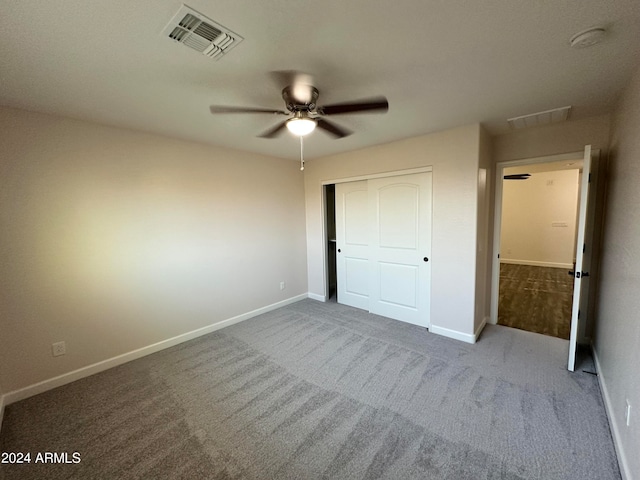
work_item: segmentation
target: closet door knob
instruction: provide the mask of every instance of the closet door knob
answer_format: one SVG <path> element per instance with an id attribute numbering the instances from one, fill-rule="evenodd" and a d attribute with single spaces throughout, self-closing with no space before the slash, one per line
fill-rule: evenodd
<path id="1" fill-rule="evenodd" d="M 429 261 L 428 257 L 424 257 L 423 260 L 424 262 L 428 262 Z"/>
<path id="2" fill-rule="evenodd" d="M 341 249 L 340 249 L 337 250 L 339 254 L 341 251 Z"/>

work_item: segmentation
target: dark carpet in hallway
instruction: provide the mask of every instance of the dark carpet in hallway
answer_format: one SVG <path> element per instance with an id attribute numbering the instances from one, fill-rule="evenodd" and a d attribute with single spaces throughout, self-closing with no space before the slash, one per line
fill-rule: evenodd
<path id="1" fill-rule="evenodd" d="M 570 334 L 571 313 L 573 294 L 573 277 L 567 274 L 569 269 L 511 264 L 500 264 L 500 273 L 499 302 L 498 313 L 498 324 L 569 340 Z"/>

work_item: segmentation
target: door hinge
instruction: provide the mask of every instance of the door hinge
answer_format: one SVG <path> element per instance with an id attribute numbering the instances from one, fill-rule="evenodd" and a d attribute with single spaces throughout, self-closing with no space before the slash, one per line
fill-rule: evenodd
<path id="1" fill-rule="evenodd" d="M 585 253 L 586 249 L 586 244 L 583 243 L 583 253 Z"/>
<path id="2" fill-rule="evenodd" d="M 581 313 L 580 309 L 578 312 L 578 316 L 577 316 L 579 320 Z"/>
<path id="3" fill-rule="evenodd" d="M 591 183 L 592 178 L 592 174 L 590 172 L 588 178 L 588 183 Z"/>

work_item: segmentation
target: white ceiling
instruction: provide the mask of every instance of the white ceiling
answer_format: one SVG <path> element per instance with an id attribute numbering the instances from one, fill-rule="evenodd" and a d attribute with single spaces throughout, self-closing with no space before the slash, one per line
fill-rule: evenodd
<path id="1" fill-rule="evenodd" d="M 305 157 L 311 158 L 387 142 L 480 121 L 493 133 L 507 132 L 507 118 L 572 104 L 572 119 L 608 112 L 640 59 L 640 5 L 638 0 L 403 0 L 399 1 L 365 0 L 188 0 L 188 5 L 246 39 L 217 63 L 160 35 L 182 3 L 172 0 L 1 0 L 0 31 L 0 104 L 72 117 L 287 158 L 298 158 L 298 140 L 288 134 L 272 140 L 255 137 L 282 119 L 265 115 L 210 115 L 208 105 L 215 104 L 283 108 L 279 89 L 269 72 L 294 69 L 312 74 L 320 93 L 319 105 L 384 94 L 391 105 L 387 115 L 343 115 L 333 120 L 356 133 L 339 141 L 317 131 L 305 140 Z M 568 47 L 572 34 L 595 25 L 604 25 L 609 33 L 606 42 L 580 51 Z"/>

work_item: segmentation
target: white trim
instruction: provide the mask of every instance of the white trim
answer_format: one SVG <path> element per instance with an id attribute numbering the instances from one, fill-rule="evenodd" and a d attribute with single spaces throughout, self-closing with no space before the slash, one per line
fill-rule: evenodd
<path id="1" fill-rule="evenodd" d="M 503 174 L 504 168 L 500 163 L 496 163 L 496 174 L 494 194 L 494 221 L 493 244 L 493 249 L 491 263 L 491 276 L 490 313 L 489 323 L 497 325 L 498 315 L 500 268 L 500 261 L 499 257 L 501 244 L 502 202 L 503 192 Z"/>
<path id="2" fill-rule="evenodd" d="M 313 293 L 309 292 L 308 294 L 308 298 L 318 301 L 322 302 L 326 302 L 327 301 L 326 296 Z"/>
<path id="3" fill-rule="evenodd" d="M 5 394 L 2 398 L 3 403 L 7 405 L 30 397 L 89 376 L 179 344 L 213 332 L 222 328 L 226 327 L 299 301 L 309 297 L 305 293 L 222 321 L 140 348 L 78 369 L 25 387 Z"/>
<path id="4" fill-rule="evenodd" d="M 595 365 L 598 376 L 598 381 L 603 398 L 606 412 L 612 434 L 615 449 L 621 474 L 622 480 L 630 480 L 633 478 L 626 457 L 623 447 L 619 429 L 615 421 L 611 399 L 605 381 L 595 348 L 592 345 L 592 351 Z"/>
<path id="5" fill-rule="evenodd" d="M 533 266 L 550 267 L 555 268 L 570 269 L 574 268 L 572 263 L 566 263 L 546 262 L 533 260 L 511 259 L 507 259 L 501 258 L 499 263 L 510 264 L 515 264 Z"/>
<path id="6" fill-rule="evenodd" d="M 419 173 L 430 172 L 434 171 L 432 166 L 427 166 L 425 167 L 419 167 L 410 169 L 391 171 L 372 174 L 368 174 L 356 176 L 336 179 L 322 180 L 320 185 L 327 185 L 339 183 L 344 183 L 365 180 L 383 178 L 395 176 L 409 175 Z"/>
<path id="7" fill-rule="evenodd" d="M 582 159 L 585 155 L 583 150 L 573 152 L 537 157 L 517 159 L 507 161 L 499 162 L 495 165 L 500 165 L 504 167 L 509 167 L 527 165 L 531 165 L 541 163 L 548 163 Z"/>
<path id="8" fill-rule="evenodd" d="M 476 343 L 477 337 L 475 334 L 467 334 L 457 331 L 442 327 L 436 326 L 432 324 L 429 328 L 429 332 L 464 342 L 472 344 Z"/>

